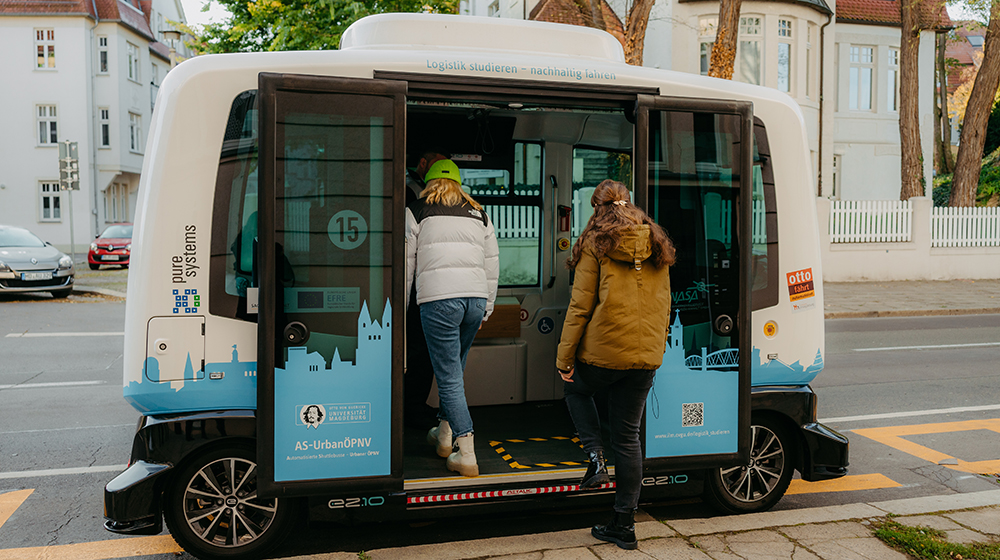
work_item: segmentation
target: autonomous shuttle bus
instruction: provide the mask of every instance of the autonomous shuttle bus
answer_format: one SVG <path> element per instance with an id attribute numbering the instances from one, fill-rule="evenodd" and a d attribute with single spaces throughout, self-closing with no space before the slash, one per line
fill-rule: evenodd
<path id="1" fill-rule="evenodd" d="M 625 64 L 621 46 L 611 35 L 581 27 L 474 17 L 398 14 L 367 17 L 346 30 L 340 51 L 205 56 L 186 61 L 168 74 L 161 87 L 148 140 L 131 258 L 124 356 L 124 398 L 141 413 L 128 468 L 105 487 L 106 529 L 123 534 L 156 534 L 166 525 L 181 546 L 201 558 L 251 557 L 268 552 L 305 517 L 380 519 L 611 504 L 614 483 L 589 491 L 577 487 L 587 463 L 564 405 L 554 358 L 574 279 L 564 261 L 591 213 L 590 196 L 598 182 L 611 177 L 630 185 L 634 201 L 664 226 L 677 247 L 678 261 L 671 271 L 673 309 L 664 360 L 648 398 L 642 430 L 644 457 L 643 501 L 699 495 L 725 512 L 765 511 L 781 499 L 795 472 L 808 482 L 846 474 L 848 440 L 816 421 L 816 396 L 808 385 L 824 367 L 823 293 L 810 156 L 801 114 L 792 99 L 772 89 Z M 456 477 L 426 442 L 426 430 L 403 427 L 403 384 L 406 373 L 404 218 L 407 166 L 428 149 L 447 152 L 462 169 L 463 187 L 485 206 L 498 234 L 501 270 L 496 310 L 475 341 L 464 378 L 475 427 L 480 477 Z"/>

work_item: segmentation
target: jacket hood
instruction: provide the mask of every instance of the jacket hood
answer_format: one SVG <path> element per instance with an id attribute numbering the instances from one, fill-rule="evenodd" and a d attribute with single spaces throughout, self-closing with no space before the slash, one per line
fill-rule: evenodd
<path id="1" fill-rule="evenodd" d="M 650 229 L 648 225 L 638 225 L 632 229 L 623 233 L 621 240 L 618 246 L 607 254 L 608 258 L 630 264 L 634 264 L 636 260 L 643 261 L 647 259 L 651 256 Z"/>

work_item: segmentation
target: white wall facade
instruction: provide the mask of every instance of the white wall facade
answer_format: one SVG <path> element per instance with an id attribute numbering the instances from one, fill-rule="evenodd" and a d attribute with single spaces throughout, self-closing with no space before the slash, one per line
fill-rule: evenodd
<path id="1" fill-rule="evenodd" d="M 0 178 L 0 223 L 24 227 L 66 251 L 70 244 L 69 192 L 58 192 L 60 211 L 57 218 L 51 210 L 48 219 L 43 215 L 42 184 L 59 184 L 58 146 L 39 144 L 38 106 L 56 107 L 57 140 L 78 142 L 79 154 L 80 190 L 72 193 L 74 238 L 77 252 L 84 252 L 92 239 L 110 223 L 133 220 L 148 125 L 151 121 L 154 63 L 160 81 L 169 69 L 169 62 L 151 52 L 149 39 L 116 22 L 95 22 L 92 18 L 80 16 L 21 16 L 0 18 L 0 74 L 6 87 L 0 88 Z M 36 68 L 35 29 L 53 30 L 56 68 Z M 128 45 L 132 45 L 139 60 L 129 79 Z M 102 73 L 100 52 L 107 49 L 107 71 Z M 138 131 L 136 147 L 132 147 L 133 126 Z M 123 3 L 118 3 L 121 10 L 132 9 Z M 106 125 L 108 145 L 104 145 Z"/>

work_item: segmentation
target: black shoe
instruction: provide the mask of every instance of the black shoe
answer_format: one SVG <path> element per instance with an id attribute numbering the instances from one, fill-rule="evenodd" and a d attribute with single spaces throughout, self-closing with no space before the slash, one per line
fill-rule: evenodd
<path id="1" fill-rule="evenodd" d="M 592 535 L 596 538 L 600 540 L 613 543 L 622 549 L 631 550 L 637 549 L 638 546 L 634 530 L 634 511 L 626 513 L 622 513 L 615 511 L 611 522 L 606 525 L 597 525 L 592 528 Z"/>
<path id="2" fill-rule="evenodd" d="M 589 489 L 598 488 L 602 485 L 610 482 L 602 449 L 589 453 L 589 462 L 587 470 L 580 484 L 580 489 Z"/>

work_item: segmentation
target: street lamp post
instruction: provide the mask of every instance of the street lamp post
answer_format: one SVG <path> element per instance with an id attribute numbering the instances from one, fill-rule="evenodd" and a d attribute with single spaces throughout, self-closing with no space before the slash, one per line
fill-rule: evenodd
<path id="1" fill-rule="evenodd" d="M 161 31 L 162 35 L 169 41 L 170 47 L 170 60 L 171 68 L 176 67 L 176 47 L 175 49 L 176 42 L 180 40 L 182 35 L 181 32 L 175 29 L 166 29 Z"/>

